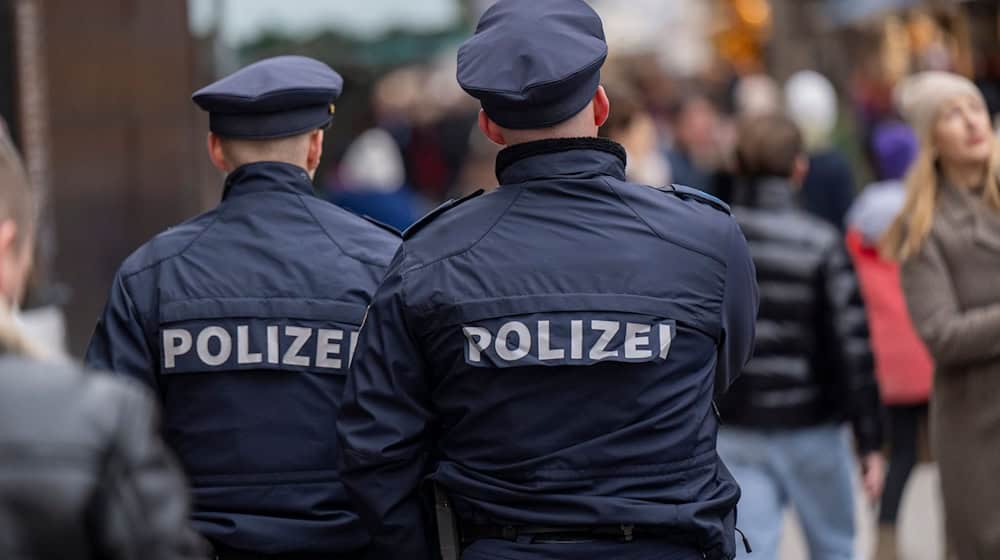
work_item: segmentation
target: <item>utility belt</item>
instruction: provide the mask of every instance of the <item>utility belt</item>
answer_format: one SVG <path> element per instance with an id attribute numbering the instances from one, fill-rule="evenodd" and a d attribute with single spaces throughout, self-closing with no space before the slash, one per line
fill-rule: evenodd
<path id="1" fill-rule="evenodd" d="M 568 543 L 598 540 L 610 540 L 627 544 L 637 538 L 657 538 L 668 539 L 674 532 L 670 529 L 662 527 L 640 526 L 629 524 L 582 526 L 501 525 L 487 524 L 476 524 L 458 520 L 448 496 L 439 485 L 433 483 L 437 526 L 440 549 L 443 560 L 458 560 L 463 549 L 479 539 L 500 539 L 515 542 L 540 543 Z"/>
<path id="2" fill-rule="evenodd" d="M 228 548 L 220 546 L 214 546 L 214 555 L 211 557 L 215 560 L 329 560 L 332 558 L 339 560 L 363 560 L 365 557 L 365 550 L 343 553 L 321 554 L 310 553 L 306 554 L 299 553 L 267 555 L 247 552 Z"/>
<path id="3" fill-rule="evenodd" d="M 433 487 L 434 503 L 439 544 L 442 560 L 459 560 L 463 549 L 479 539 L 497 539 L 515 542 L 538 543 L 570 543 L 600 540 L 610 540 L 623 543 L 629 543 L 636 539 L 661 539 L 666 541 L 681 540 L 675 529 L 659 526 L 623 524 L 615 525 L 600 525 L 577 527 L 569 526 L 514 525 L 476 524 L 458 520 L 449 498 L 440 485 L 431 482 Z M 749 542 L 740 530 L 736 529 L 742 538 L 747 555 L 752 552 Z"/>
<path id="4" fill-rule="evenodd" d="M 479 539 L 501 539 L 515 542 L 527 539 L 527 542 L 544 543 L 573 542 L 595 540 L 606 540 L 627 543 L 637 538 L 668 538 L 671 533 L 670 529 L 655 527 L 637 526 L 629 524 L 588 526 L 582 527 L 523 525 L 485 525 L 462 523 L 460 527 L 461 543 L 466 546 Z"/>

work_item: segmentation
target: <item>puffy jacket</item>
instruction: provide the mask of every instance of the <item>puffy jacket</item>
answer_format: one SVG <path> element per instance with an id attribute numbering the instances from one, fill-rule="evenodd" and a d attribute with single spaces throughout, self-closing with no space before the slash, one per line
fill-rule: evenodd
<path id="1" fill-rule="evenodd" d="M 188 493 L 179 469 L 158 437 L 154 403 L 137 384 L 67 366 L 42 363 L 19 356 L 11 347 L 9 330 L 0 334 L 0 451 L 0 558 L 7 560 L 72 560 L 76 559 L 175 560 L 206 557 L 201 539 L 188 527 Z"/>
<path id="2" fill-rule="evenodd" d="M 933 363 L 929 353 L 915 330 L 902 292 L 899 265 L 882 257 L 875 245 L 902 207 L 905 194 L 902 181 L 888 181 L 868 186 L 855 203 L 848 216 L 847 246 L 857 270 L 867 308 L 877 376 L 883 403 L 890 405 L 907 405 L 927 402 L 931 393 L 933 370 Z"/>
<path id="3" fill-rule="evenodd" d="M 835 227 L 797 207 L 793 188 L 782 179 L 766 179 L 738 188 L 733 212 L 748 239 L 761 293 L 754 357 L 720 404 L 723 423 L 753 428 L 785 429 L 809 426 L 850 419 L 861 452 L 879 449 L 882 437 L 878 388 L 873 375 L 873 363 L 866 316 L 858 282 L 839 231 Z"/>

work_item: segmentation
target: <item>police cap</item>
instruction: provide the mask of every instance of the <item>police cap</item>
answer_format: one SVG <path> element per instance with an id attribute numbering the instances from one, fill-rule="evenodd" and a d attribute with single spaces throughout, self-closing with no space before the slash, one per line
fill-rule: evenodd
<path id="1" fill-rule="evenodd" d="M 514 129 L 542 128 L 558 124 L 577 114 L 590 102 L 600 83 L 600 70 L 608 53 L 601 19 L 595 11 L 582 0 L 498 0 L 481 18 L 474 35 L 461 46 L 458 55 L 457 81 L 467 93 L 478 99 L 489 117 L 503 127 Z"/>
<path id="2" fill-rule="evenodd" d="M 280 56 L 262 60 L 250 65 L 195 92 L 192 97 L 195 103 L 209 114 L 211 131 L 221 136 L 230 138 L 259 139 L 279 138 L 303 133 L 326 126 L 331 120 L 334 109 L 333 101 L 341 94 L 343 81 L 340 75 L 319 60 L 301 56 Z"/>

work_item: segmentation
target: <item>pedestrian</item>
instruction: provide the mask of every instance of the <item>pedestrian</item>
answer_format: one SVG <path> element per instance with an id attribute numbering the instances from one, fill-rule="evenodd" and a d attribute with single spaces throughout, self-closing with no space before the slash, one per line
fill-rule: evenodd
<path id="1" fill-rule="evenodd" d="M 888 255 L 902 262 L 902 286 L 912 319 L 934 362 L 934 390 L 931 396 L 931 440 L 939 466 L 949 544 L 960 560 L 1000 559 L 1000 488 L 995 479 L 1000 466 L 1000 405 L 995 398 L 1000 388 L 1000 288 L 996 279 L 1000 273 L 1000 154 L 982 95 L 972 82 L 954 73 L 926 72 L 912 76 L 900 85 L 898 97 L 902 111 L 920 139 L 921 148 L 906 181 L 906 198 L 901 212 L 886 234 L 883 247 Z"/>
<path id="2" fill-rule="evenodd" d="M 473 36 L 458 50 L 458 83 L 482 104 L 478 128 L 503 147 L 495 162 L 500 188 L 445 204 L 409 228 L 363 324 L 338 423 L 342 477 L 373 535 L 375 559 L 434 559 L 436 540 L 444 558 L 485 559 L 729 559 L 735 551 L 735 506 L 740 492 L 714 450 L 717 422 L 712 402 L 738 375 L 751 351 L 757 292 L 745 239 L 723 203 L 694 189 L 679 186 L 660 189 L 626 182 L 624 149 L 596 134 L 611 110 L 599 73 L 608 51 L 600 18 L 583 0 L 500 0 L 484 13 Z M 426 495 L 435 496 L 437 540 L 424 512 Z"/>
<path id="3" fill-rule="evenodd" d="M 797 193 L 807 172 L 808 158 L 797 124 L 783 115 L 762 115 L 740 123 L 736 155 L 739 180 L 732 212 L 747 235 L 762 294 L 754 357 L 721 403 L 723 427 L 719 440 L 719 452 L 743 490 L 739 508 L 741 523 L 755 549 L 752 558 L 777 559 L 786 508 L 794 506 L 804 532 L 812 560 L 848 560 L 854 558 L 855 533 L 852 447 L 843 428 L 849 421 L 863 472 L 863 486 L 870 500 L 878 498 L 883 476 L 881 412 L 865 314 L 858 284 L 840 232 L 832 225 L 798 207 Z"/>
<path id="4" fill-rule="evenodd" d="M 423 202 L 406 182 L 404 163 L 397 143 L 387 131 L 379 128 L 371 128 L 359 135 L 346 150 L 338 168 L 337 180 L 328 182 L 324 191 L 325 198 L 343 208 L 363 216 L 368 216 L 402 231 L 418 219 L 425 211 Z"/>
<path id="5" fill-rule="evenodd" d="M 153 238 L 124 261 L 114 280 L 107 304 L 87 352 L 87 363 L 142 380 L 156 391 L 164 410 L 166 440 L 178 454 L 191 479 L 195 500 L 193 525 L 212 542 L 218 559 L 275 559 L 358 558 L 370 540 L 337 476 L 334 424 L 358 330 L 370 299 L 397 246 L 399 236 L 316 197 L 312 181 L 322 154 L 324 129 L 330 123 L 343 80 L 327 65 L 306 57 L 284 56 L 259 61 L 194 93 L 193 100 L 209 114 L 208 152 L 214 166 L 227 174 L 221 203 L 214 209 Z"/>
<path id="6" fill-rule="evenodd" d="M 800 191 L 801 202 L 809 212 L 824 219 L 842 231 L 845 227 L 845 218 L 855 196 L 855 184 L 850 165 L 843 153 L 831 144 L 838 117 L 838 99 L 833 84 L 823 75 L 811 70 L 803 70 L 792 75 L 784 86 L 786 109 L 790 118 L 800 127 L 809 157 L 809 168 Z"/>
<path id="7" fill-rule="evenodd" d="M 672 123 L 673 144 L 665 153 L 673 182 L 692 187 L 713 195 L 726 194 L 720 192 L 720 175 L 723 167 L 724 151 L 721 140 L 722 118 L 716 104 L 706 95 L 698 91 L 691 91 L 682 95 L 675 108 Z"/>
<path id="8" fill-rule="evenodd" d="M 890 455 L 888 472 L 878 514 L 879 526 L 875 560 L 896 560 L 896 522 L 904 489 L 919 456 L 922 429 L 926 424 L 933 364 L 911 321 L 901 289 L 898 263 L 883 256 L 878 249 L 879 241 L 902 208 L 905 195 L 903 178 L 917 152 L 917 140 L 911 129 L 903 123 L 891 121 L 875 126 L 871 143 L 879 181 L 865 187 L 848 214 L 847 245 L 857 272 L 866 305 L 881 399 L 885 405 L 888 418 Z"/>
<path id="9" fill-rule="evenodd" d="M 625 76 L 604 77 L 604 86 L 610 101 L 616 109 L 601 128 L 598 134 L 622 145 L 628 155 L 628 163 L 626 169 L 626 178 L 631 182 L 656 186 L 665 186 L 673 182 L 669 162 L 660 144 L 659 136 L 654 118 L 644 106 L 642 96 Z"/>
<path id="10" fill-rule="evenodd" d="M 44 350 L 22 332 L 14 313 L 23 295 L 31 265 L 38 220 L 37 200 L 15 149 L 6 134 L 0 130 L 0 448 L 4 449 L 0 470 L 0 557 L 7 559 L 60 560 L 111 558 L 130 560 L 189 560 L 207 557 L 204 544 L 188 524 L 189 498 L 181 470 L 159 437 L 154 402 L 141 385 L 70 365 L 39 360 Z"/>

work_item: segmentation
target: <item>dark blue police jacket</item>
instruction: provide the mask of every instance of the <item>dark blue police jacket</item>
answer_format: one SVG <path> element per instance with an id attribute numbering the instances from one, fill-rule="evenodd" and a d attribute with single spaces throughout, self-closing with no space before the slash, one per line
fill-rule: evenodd
<path id="1" fill-rule="evenodd" d="M 525 143 L 502 151 L 497 164 L 500 189 L 435 212 L 411 227 L 372 303 L 361 334 L 338 422 L 343 480 L 372 531 L 378 558 L 430 558 L 432 528 L 421 505 L 421 482 L 430 479 L 445 487 L 465 523 L 586 527 L 629 524 L 670 529 L 670 539 L 693 546 L 711 558 L 730 558 L 734 553 L 734 511 L 740 490 L 716 454 L 717 419 L 712 399 L 727 388 L 750 357 L 758 297 L 754 270 L 743 234 L 721 201 L 682 186 L 659 189 L 625 182 L 625 153 L 619 145 L 594 138 Z"/>
<path id="2" fill-rule="evenodd" d="M 140 378 L 157 391 L 163 407 L 163 432 L 185 467 L 194 489 L 194 526 L 217 545 L 260 553 L 333 553 L 363 547 L 369 540 L 342 486 L 336 468 L 335 421 L 349 365 L 365 310 L 400 240 L 395 235 L 314 196 L 312 184 L 303 168 L 281 163 L 255 163 L 239 167 L 228 176 L 222 203 L 215 209 L 158 235 L 127 258 L 119 271 L 86 356 L 88 365 Z"/>

